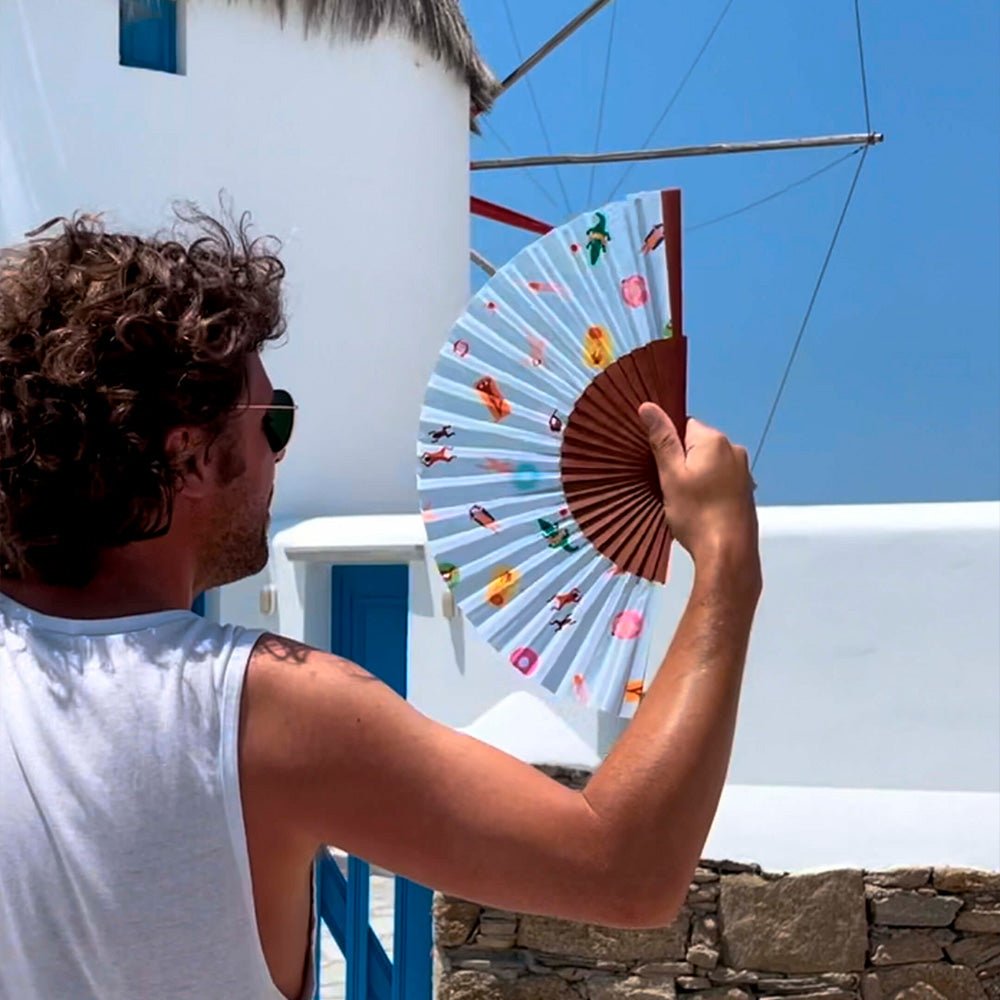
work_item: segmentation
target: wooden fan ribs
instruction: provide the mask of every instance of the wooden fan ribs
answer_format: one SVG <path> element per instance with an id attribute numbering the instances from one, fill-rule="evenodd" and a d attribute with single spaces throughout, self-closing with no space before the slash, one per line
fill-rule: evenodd
<path id="1" fill-rule="evenodd" d="M 656 582 L 665 582 L 671 538 L 663 513 L 659 479 L 646 432 L 637 415 L 638 406 L 649 399 L 665 410 L 683 436 L 686 420 L 687 345 L 683 332 L 680 243 L 680 200 L 678 191 L 663 191 L 661 197 L 664 225 L 663 249 L 668 278 L 667 283 L 672 336 L 646 344 L 615 361 L 594 378 L 576 402 L 565 429 L 560 458 L 560 475 L 569 511 L 585 538 L 620 570 Z"/>
<path id="2" fill-rule="evenodd" d="M 585 409 L 581 414 L 583 420 L 599 424 L 618 434 L 623 432 L 633 438 L 636 445 L 643 448 L 648 447 L 648 437 L 636 418 L 622 422 L 622 414 L 628 412 L 631 405 L 630 396 L 622 394 L 622 388 L 612 380 L 608 373 L 617 371 L 620 362 L 616 362 L 598 376 L 606 386 L 606 391 L 594 397 L 590 408 Z M 589 393 L 594 383 L 592 382 L 584 394 Z M 579 399 L 573 413 L 579 411 Z"/>

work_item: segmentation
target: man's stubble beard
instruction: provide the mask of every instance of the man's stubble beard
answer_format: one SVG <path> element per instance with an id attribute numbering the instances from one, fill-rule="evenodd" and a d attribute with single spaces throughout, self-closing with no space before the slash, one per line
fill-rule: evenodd
<path id="1" fill-rule="evenodd" d="M 268 532 L 270 516 L 266 508 L 263 512 L 256 512 L 251 516 L 247 505 L 224 513 L 216 521 L 215 530 L 206 540 L 203 561 L 204 590 L 236 582 L 256 574 L 264 569 L 269 559 L 269 547 Z"/>
<path id="2" fill-rule="evenodd" d="M 227 483 L 222 502 L 218 505 L 203 535 L 202 577 L 204 581 L 203 590 L 230 584 L 254 575 L 264 569 L 269 559 L 269 543 L 268 534 L 273 486 L 262 506 L 247 488 L 245 480 L 246 465 L 237 455 L 232 443 L 223 439 L 222 473 Z"/>

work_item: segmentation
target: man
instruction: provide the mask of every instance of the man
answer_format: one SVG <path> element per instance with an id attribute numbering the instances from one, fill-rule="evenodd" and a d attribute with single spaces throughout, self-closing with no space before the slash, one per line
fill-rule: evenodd
<path id="1" fill-rule="evenodd" d="M 684 447 L 668 417 L 652 403 L 639 408 L 658 465 L 667 522 L 696 565 L 691 596 L 668 652 L 634 720 L 582 793 L 568 789 L 503 753 L 425 718 L 359 666 L 284 637 L 206 622 L 189 612 L 194 595 L 263 569 L 273 480 L 292 425 L 289 397 L 275 396 L 259 350 L 283 332 L 279 288 L 284 269 L 266 245 L 198 216 L 202 234 L 191 243 L 106 232 L 96 219 L 58 220 L 0 259 L 0 997 L 297 997 L 310 991 L 313 856 L 332 843 L 420 883 L 494 906 L 625 927 L 665 926 L 681 906 L 713 818 L 729 761 L 746 647 L 761 586 L 756 520 L 746 452 L 692 419 Z"/>

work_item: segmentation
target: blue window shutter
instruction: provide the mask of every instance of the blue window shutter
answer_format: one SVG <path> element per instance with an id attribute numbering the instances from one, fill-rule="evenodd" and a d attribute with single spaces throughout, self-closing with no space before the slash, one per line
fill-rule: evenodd
<path id="1" fill-rule="evenodd" d="M 119 0 L 119 53 L 121 65 L 172 73 L 178 73 L 177 49 L 177 0 Z"/>

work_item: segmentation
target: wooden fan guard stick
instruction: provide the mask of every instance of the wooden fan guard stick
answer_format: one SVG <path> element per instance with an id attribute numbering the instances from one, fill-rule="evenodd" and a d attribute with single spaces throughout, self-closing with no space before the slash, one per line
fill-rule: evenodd
<path id="1" fill-rule="evenodd" d="M 661 201 L 664 223 L 664 244 L 668 272 L 668 291 L 673 337 L 684 338 L 682 280 L 682 257 L 681 252 L 682 226 L 680 192 L 678 188 L 661 192 Z M 686 395 L 686 379 L 683 379 L 683 412 L 686 419 L 687 402 Z M 678 430 L 683 437 L 685 426 L 679 426 Z"/>
<path id="2" fill-rule="evenodd" d="M 661 192 L 664 262 L 666 267 L 671 336 L 653 341 L 624 355 L 597 375 L 578 400 L 567 422 L 560 459 L 561 477 L 568 508 L 583 535 L 622 572 L 663 583 L 666 579 L 671 537 L 664 518 L 657 470 L 645 430 L 637 414 L 638 405 L 647 399 L 660 405 L 670 416 L 683 440 L 687 416 L 687 347 L 683 323 L 680 191 L 672 189 Z"/>

